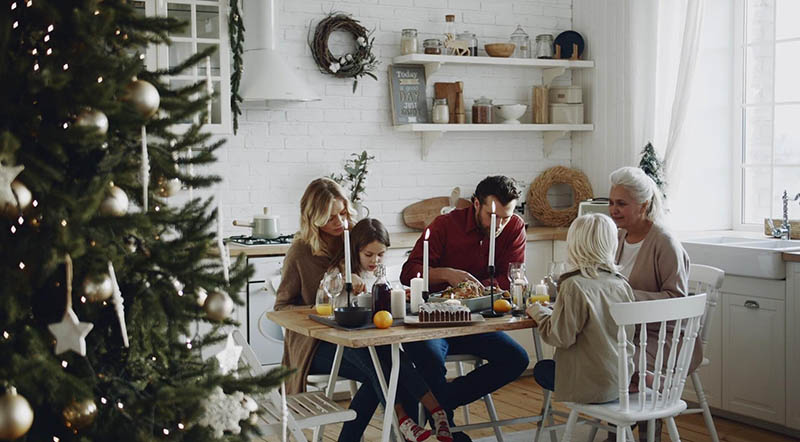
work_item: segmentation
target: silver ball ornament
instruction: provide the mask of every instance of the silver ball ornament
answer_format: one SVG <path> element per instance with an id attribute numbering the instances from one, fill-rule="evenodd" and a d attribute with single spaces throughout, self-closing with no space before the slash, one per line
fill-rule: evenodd
<path id="1" fill-rule="evenodd" d="M 84 109 L 77 117 L 75 123 L 78 126 L 92 128 L 101 135 L 105 135 L 108 131 L 109 123 L 107 116 L 101 111 L 94 109 Z"/>
<path id="2" fill-rule="evenodd" d="M 158 195 L 162 197 L 170 197 L 176 194 L 181 188 L 181 183 L 178 178 L 168 179 L 161 177 L 158 180 Z"/>
<path id="3" fill-rule="evenodd" d="M 95 275 L 89 275 L 83 280 L 82 289 L 84 295 L 89 302 L 100 302 L 109 299 L 113 294 L 113 285 L 110 276 L 106 273 Z"/>
<path id="4" fill-rule="evenodd" d="M 234 304 L 229 295 L 223 291 L 217 289 L 209 294 L 205 302 L 203 307 L 209 320 L 221 321 L 229 318 L 233 312 Z"/>
<path id="5" fill-rule="evenodd" d="M 133 81 L 126 86 L 126 91 L 123 100 L 133 105 L 135 111 L 140 114 L 143 118 L 150 118 L 157 112 L 160 102 L 160 97 L 157 89 L 151 84 L 143 80 L 137 80 Z"/>
<path id="6" fill-rule="evenodd" d="M 125 215 L 127 212 L 129 204 L 129 199 L 123 190 L 116 186 L 112 186 L 109 191 L 109 195 L 103 200 L 99 208 L 100 213 L 105 216 L 114 216 L 116 217 Z"/>
<path id="7" fill-rule="evenodd" d="M 63 409 L 62 416 L 66 427 L 75 429 L 77 430 L 85 428 L 93 423 L 98 413 L 98 409 L 96 403 L 91 399 L 85 399 L 80 401 L 73 401 Z"/>
<path id="8" fill-rule="evenodd" d="M 16 198 L 16 205 L 11 202 L 7 202 L 4 204 L 0 204 L 0 214 L 10 219 L 16 218 L 19 214 L 27 209 L 30 205 L 33 199 L 32 194 L 28 188 L 23 183 L 18 180 L 14 180 L 10 185 L 12 192 Z"/>
<path id="9" fill-rule="evenodd" d="M 19 438 L 26 434 L 31 427 L 34 417 L 34 413 L 28 401 L 21 395 L 17 394 L 16 389 L 12 387 L 2 396 L 0 396 L 0 439 L 7 440 L 11 440 Z"/>

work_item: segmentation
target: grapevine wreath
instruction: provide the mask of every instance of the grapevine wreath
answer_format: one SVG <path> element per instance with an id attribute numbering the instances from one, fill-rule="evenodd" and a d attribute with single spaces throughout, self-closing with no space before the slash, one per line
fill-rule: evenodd
<path id="1" fill-rule="evenodd" d="M 579 170 L 560 166 L 549 168 L 536 178 L 531 184 L 528 191 L 527 204 L 531 213 L 546 226 L 568 226 L 577 216 L 579 202 L 592 198 L 593 192 L 590 184 L 585 174 Z M 547 191 L 555 184 L 566 184 L 572 187 L 573 201 L 570 207 L 562 209 L 553 209 L 547 199 Z"/>
<path id="2" fill-rule="evenodd" d="M 333 75 L 339 78 L 354 78 L 353 92 L 355 92 L 359 78 L 366 75 L 378 80 L 373 72 L 379 63 L 378 58 L 372 52 L 374 37 L 356 20 L 344 13 L 332 13 L 317 24 L 313 37 L 309 39 L 309 45 L 313 56 L 321 72 Z M 356 41 L 356 45 L 353 51 L 338 58 L 331 53 L 328 46 L 330 35 L 336 31 L 350 32 Z"/>

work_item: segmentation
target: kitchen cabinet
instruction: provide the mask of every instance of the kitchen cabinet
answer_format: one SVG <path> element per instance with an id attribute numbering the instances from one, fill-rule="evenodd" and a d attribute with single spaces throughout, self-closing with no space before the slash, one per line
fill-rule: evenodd
<path id="1" fill-rule="evenodd" d="M 708 359 L 709 364 L 702 366 L 698 368 L 703 390 L 710 406 L 716 408 L 722 408 L 722 368 L 723 364 L 722 355 L 723 351 L 722 334 L 722 324 L 723 308 L 721 300 L 710 318 L 711 322 L 708 338 L 708 342 L 704 349 L 704 359 Z M 693 383 L 691 379 L 687 379 L 684 390 L 683 398 L 690 401 L 698 402 Z"/>
<path id="2" fill-rule="evenodd" d="M 413 64 L 424 65 L 426 81 L 445 64 L 462 65 L 466 67 L 473 65 L 487 65 L 499 67 L 521 67 L 536 68 L 541 71 L 542 79 L 541 85 L 549 86 L 555 78 L 565 73 L 567 69 L 585 69 L 594 67 L 594 61 L 586 60 L 526 59 L 518 58 L 486 57 L 467 57 L 447 55 L 415 54 L 395 56 L 392 64 Z M 422 158 L 425 159 L 431 147 L 445 132 L 454 131 L 540 131 L 544 132 L 544 156 L 549 156 L 553 144 L 557 139 L 566 137 L 573 131 L 591 131 L 595 128 L 593 124 L 408 124 L 396 126 L 395 130 L 402 131 L 418 132 L 422 134 Z"/>
<path id="3" fill-rule="evenodd" d="M 722 374 L 723 384 L 722 397 L 725 410 L 784 425 L 786 421 L 786 351 L 785 302 L 767 291 L 761 293 L 736 290 L 749 284 L 736 284 L 737 280 L 755 279 L 756 278 L 727 277 L 722 291 L 723 323 L 723 335 Z M 785 298 L 785 290 L 776 290 L 774 294 Z"/>
<path id="4" fill-rule="evenodd" d="M 786 357 L 787 402 L 786 407 L 787 412 L 786 419 L 786 425 L 791 428 L 800 430 L 800 262 L 787 263 L 786 318 L 786 333 L 787 338 Z"/>

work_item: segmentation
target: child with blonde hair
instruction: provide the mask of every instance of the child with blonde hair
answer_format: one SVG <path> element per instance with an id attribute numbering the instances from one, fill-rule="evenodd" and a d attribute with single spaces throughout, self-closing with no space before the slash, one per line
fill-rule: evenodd
<path id="1" fill-rule="evenodd" d="M 617 326 L 610 313 L 609 306 L 619 302 L 634 302 L 633 291 L 624 277 L 620 275 L 614 262 L 617 243 L 617 229 L 610 217 L 600 214 L 587 214 L 576 219 L 569 228 L 567 236 L 568 263 L 572 270 L 560 276 L 557 299 L 552 309 L 548 306 L 535 304 L 528 308 L 527 313 L 536 321 L 542 340 L 556 347 L 554 359 L 538 361 L 534 368 L 534 378 L 543 388 L 553 391 L 557 400 L 584 403 L 601 403 L 618 399 L 617 378 Z M 633 344 L 628 341 L 629 372 L 633 372 Z M 633 336 L 632 326 L 627 336 Z"/>

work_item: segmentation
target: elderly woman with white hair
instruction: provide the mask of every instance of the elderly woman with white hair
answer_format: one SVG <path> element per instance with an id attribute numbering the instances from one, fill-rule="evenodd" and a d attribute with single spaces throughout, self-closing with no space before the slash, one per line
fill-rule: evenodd
<path id="1" fill-rule="evenodd" d="M 535 320 L 543 341 L 556 347 L 554 360 L 541 360 L 534 366 L 534 379 L 544 388 L 553 391 L 557 400 L 586 403 L 601 403 L 617 399 L 619 394 L 617 387 L 618 377 L 617 362 L 618 352 L 616 339 L 618 328 L 610 313 L 610 304 L 634 301 L 632 289 L 623 276 L 618 273 L 614 260 L 616 248 L 616 227 L 610 218 L 601 214 L 587 214 L 576 219 L 569 228 L 567 236 L 568 263 L 573 270 L 562 275 L 559 282 L 558 296 L 552 309 L 537 303 L 528 308 L 527 313 Z M 633 343 L 628 341 L 629 373 L 633 372 Z M 632 326 L 628 331 L 631 337 L 634 331 Z"/>

